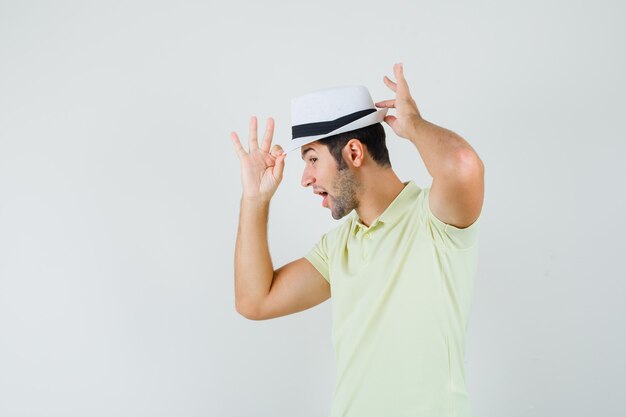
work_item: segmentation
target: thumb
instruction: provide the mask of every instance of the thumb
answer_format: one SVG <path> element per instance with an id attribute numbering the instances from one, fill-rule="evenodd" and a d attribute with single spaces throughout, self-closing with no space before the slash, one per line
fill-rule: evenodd
<path id="1" fill-rule="evenodd" d="M 391 115 L 389 115 L 384 117 L 384 122 L 385 122 L 393 129 L 396 119 L 396 117 Z"/>

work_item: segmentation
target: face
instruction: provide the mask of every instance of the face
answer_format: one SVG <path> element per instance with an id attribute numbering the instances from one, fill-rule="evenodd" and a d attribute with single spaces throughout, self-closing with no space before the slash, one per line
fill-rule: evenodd
<path id="1" fill-rule="evenodd" d="M 357 191 L 360 185 L 354 173 L 348 168 L 340 170 L 336 161 L 329 151 L 327 147 L 316 142 L 302 146 L 301 151 L 302 157 L 305 162 L 305 166 L 302 178 L 302 185 L 305 187 L 312 186 L 314 193 L 321 195 L 323 198 L 322 206 L 330 208 L 333 219 L 341 219 L 351 211 L 358 207 Z"/>

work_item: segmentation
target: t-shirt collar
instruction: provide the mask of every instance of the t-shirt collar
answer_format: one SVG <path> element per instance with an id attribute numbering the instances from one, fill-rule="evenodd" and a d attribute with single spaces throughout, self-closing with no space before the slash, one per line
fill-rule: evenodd
<path id="1" fill-rule="evenodd" d="M 371 229 L 375 227 L 380 223 L 387 224 L 392 224 L 398 221 L 404 212 L 410 208 L 412 203 L 421 190 L 412 179 L 411 181 L 404 182 L 405 186 L 402 190 L 377 219 L 376 218 L 368 228 L 360 222 L 356 210 L 353 211 L 352 216 L 352 220 L 353 224 L 352 229 L 354 233 L 360 228 L 367 229 Z"/>

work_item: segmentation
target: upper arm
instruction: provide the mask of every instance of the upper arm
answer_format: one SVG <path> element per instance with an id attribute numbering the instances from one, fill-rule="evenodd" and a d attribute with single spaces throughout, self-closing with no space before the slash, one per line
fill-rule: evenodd
<path id="1" fill-rule="evenodd" d="M 457 154 L 454 166 L 449 175 L 433 179 L 429 197 L 429 206 L 433 214 L 444 223 L 460 228 L 464 228 L 471 225 L 477 220 L 481 213 L 484 197 L 484 167 L 482 162 L 472 149 L 464 149 Z"/>
<path id="2" fill-rule="evenodd" d="M 331 297 L 330 284 L 308 260 L 304 257 L 285 265 L 275 271 L 268 295 L 262 301 L 250 318 L 254 320 L 264 320 L 287 315 L 308 309 L 321 303 Z"/>

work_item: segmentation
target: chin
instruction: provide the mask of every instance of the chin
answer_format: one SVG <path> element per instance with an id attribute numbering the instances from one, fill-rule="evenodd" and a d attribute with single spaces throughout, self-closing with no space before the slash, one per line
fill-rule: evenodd
<path id="1" fill-rule="evenodd" d="M 344 217 L 348 214 L 348 212 L 344 212 L 344 213 L 332 211 L 331 212 L 332 217 L 336 220 L 338 220 Z"/>

